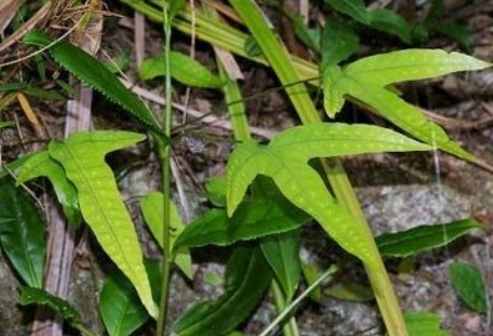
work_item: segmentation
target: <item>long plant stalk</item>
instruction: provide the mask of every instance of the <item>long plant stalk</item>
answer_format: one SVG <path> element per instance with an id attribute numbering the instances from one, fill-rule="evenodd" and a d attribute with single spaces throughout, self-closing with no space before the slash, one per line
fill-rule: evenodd
<path id="1" fill-rule="evenodd" d="M 288 302 L 285 300 L 285 296 L 280 287 L 279 283 L 274 279 L 271 287 L 278 313 L 282 313 L 287 306 L 288 306 Z M 283 324 L 283 330 L 284 336 L 300 336 L 299 332 L 295 318 L 292 316 Z"/>
<path id="2" fill-rule="evenodd" d="M 259 336 L 266 336 L 270 334 L 278 324 L 288 316 L 298 304 L 326 279 L 333 274 L 339 270 L 339 265 L 337 264 L 332 266 L 328 269 L 315 281 L 302 293 L 294 300 L 290 304 L 286 306 L 274 320 Z"/>
<path id="3" fill-rule="evenodd" d="M 171 271 L 173 260 L 171 255 L 170 238 L 170 203 L 171 181 L 171 152 L 170 143 L 163 148 L 163 146 L 159 146 L 162 171 L 163 199 L 164 200 L 163 209 L 163 253 L 162 270 L 163 278 L 161 288 L 161 296 L 159 308 L 159 314 L 157 322 L 156 336 L 164 336 L 166 328 L 166 323 L 168 303 L 169 284 L 171 275 Z M 170 59 L 171 37 L 172 30 L 171 25 L 171 19 L 166 5 L 163 5 L 163 27 L 165 38 L 165 67 L 166 71 L 165 80 L 165 99 L 166 103 L 163 121 L 163 128 L 167 137 L 170 138 L 171 134 L 172 98 L 171 68 Z"/>

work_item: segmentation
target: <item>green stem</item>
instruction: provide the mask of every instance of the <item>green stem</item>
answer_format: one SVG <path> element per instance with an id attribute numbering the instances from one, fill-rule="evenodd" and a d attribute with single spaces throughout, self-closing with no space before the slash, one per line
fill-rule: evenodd
<path id="1" fill-rule="evenodd" d="M 278 313 L 282 313 L 287 306 L 289 302 L 286 302 L 285 296 L 283 292 L 280 287 L 279 283 L 274 279 L 271 287 Z M 284 336 L 299 336 L 299 333 L 296 321 L 294 317 L 295 316 L 291 316 L 288 321 L 283 324 L 283 330 Z"/>
<path id="2" fill-rule="evenodd" d="M 157 321 L 156 336 L 164 336 L 166 329 L 166 324 L 168 303 L 169 285 L 173 260 L 171 255 L 170 240 L 170 204 L 171 182 L 171 171 L 170 167 L 171 159 L 171 149 L 169 144 L 164 148 L 160 147 L 160 156 L 162 163 L 163 204 L 163 217 L 164 221 L 163 226 L 163 253 L 162 270 L 163 278 L 161 288 L 161 295 L 158 320 Z M 165 66 L 166 70 L 165 83 L 165 115 L 163 119 L 163 128 L 167 137 L 171 138 L 172 94 L 170 54 L 171 42 L 171 36 L 172 30 L 167 6 L 163 4 L 163 28 L 165 36 Z"/>
<path id="3" fill-rule="evenodd" d="M 86 336 L 99 336 L 95 333 L 94 333 L 88 329 L 84 327 L 81 323 L 74 323 L 70 325 L 81 333 L 81 335 Z"/>
<path id="4" fill-rule="evenodd" d="M 327 176 L 337 198 L 344 203 L 354 218 L 358 221 L 365 232 L 368 242 L 371 243 L 372 254 L 378 256 L 376 265 L 372 267 L 365 264 L 366 272 L 373 289 L 376 299 L 389 334 L 389 335 L 402 336 L 408 335 L 402 313 L 390 279 L 374 239 L 369 225 L 363 212 L 353 188 L 352 188 L 349 180 L 344 168 L 339 160 L 327 160 L 325 164 L 326 170 L 330 171 Z"/>
<path id="5" fill-rule="evenodd" d="M 259 336 L 266 336 L 283 320 L 289 315 L 296 306 L 318 286 L 327 278 L 332 275 L 340 269 L 338 264 L 332 266 L 328 269 L 315 281 L 301 294 L 287 306 L 284 309 L 274 320 Z"/>

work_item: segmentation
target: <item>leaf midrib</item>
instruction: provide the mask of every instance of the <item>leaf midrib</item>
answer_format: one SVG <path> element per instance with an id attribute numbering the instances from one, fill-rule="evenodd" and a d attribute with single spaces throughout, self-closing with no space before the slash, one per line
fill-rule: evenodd
<path id="1" fill-rule="evenodd" d="M 88 178 L 78 161 L 76 156 L 72 151 L 69 145 L 61 143 L 67 150 L 72 158 L 74 163 L 79 171 L 85 182 L 86 186 L 89 186 L 88 191 L 93 197 L 96 200 L 97 208 L 104 218 L 105 227 L 110 231 L 119 250 L 120 254 L 123 258 L 125 263 L 132 275 L 134 279 L 140 279 L 140 277 L 136 275 L 135 271 L 131 263 L 127 259 L 127 257 L 123 250 L 117 235 L 113 229 L 107 216 L 100 203 L 99 197 L 97 197 L 92 188 Z M 109 169 L 104 161 L 104 156 L 102 159 L 103 164 L 103 168 Z M 141 286 L 136 284 L 139 288 Z"/>

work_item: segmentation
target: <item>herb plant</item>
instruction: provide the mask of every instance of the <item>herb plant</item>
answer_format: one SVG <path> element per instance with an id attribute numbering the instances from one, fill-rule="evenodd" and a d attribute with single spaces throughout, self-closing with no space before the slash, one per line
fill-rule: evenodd
<path id="1" fill-rule="evenodd" d="M 272 67 L 303 124 L 282 131 L 265 144 L 253 139 L 238 83 L 228 75 L 219 57 L 217 74 L 192 58 L 170 49 L 173 28 L 191 34 L 191 9 L 182 1 L 144 1 L 120 0 L 163 24 L 164 50 L 161 55 L 146 60 L 138 71 L 142 80 L 165 77 L 166 110 L 158 117 L 100 61 L 65 40 L 56 40 L 41 32 L 31 31 L 23 40 L 28 46 L 47 49 L 51 58 L 65 70 L 102 94 L 139 122 L 141 132 L 100 130 L 76 134 L 62 141 L 51 140 L 46 149 L 10 163 L 0 173 L 0 243 L 25 286 L 21 296 L 21 305 L 40 304 L 51 308 L 84 336 L 95 335 L 81 321 L 80 314 L 68 303 L 43 290 L 42 271 L 46 254 L 42 223 L 35 205 L 19 186 L 41 176 L 49 180 L 68 222 L 75 228 L 87 223 L 101 247 L 118 269 L 107 277 L 102 288 L 99 304 L 100 316 L 110 336 L 129 336 L 150 319 L 156 321 L 156 336 L 163 336 L 167 329 L 180 336 L 238 335 L 237 329 L 252 313 L 269 289 L 279 315 L 260 335 L 265 336 L 280 325 L 285 336 L 299 335 L 294 309 L 304 297 L 320 295 L 320 283 L 338 273 L 348 264 L 357 267 L 362 263 L 373 289 L 366 299 L 376 299 L 389 336 L 421 335 L 448 335 L 440 327 L 440 318 L 426 312 L 403 314 L 385 267 L 384 258 L 402 258 L 445 245 L 481 226 L 473 219 L 420 227 L 411 230 L 374 237 L 342 164 L 341 157 L 373 153 L 441 150 L 472 162 L 476 158 L 449 138 L 445 131 L 397 94 L 395 84 L 454 73 L 489 68 L 491 64 L 463 54 L 433 49 L 406 49 L 367 57 L 342 65 L 358 47 L 358 36 L 339 19 L 328 21 L 317 49 L 320 66 L 290 55 L 283 43 L 270 26 L 260 7 L 252 0 L 229 0 L 231 5 L 252 36 L 246 34 L 224 23 L 211 9 L 198 8 L 195 13 L 197 37 L 236 54 Z M 190 223 L 183 223 L 177 207 L 171 200 L 172 79 L 189 86 L 223 90 L 237 144 L 227 162 L 227 176 L 213 178 L 207 186 L 208 196 L 214 207 Z M 162 252 L 161 267 L 144 256 L 131 215 L 122 198 L 114 173 L 105 160 L 107 154 L 144 142 L 156 152 L 161 166 L 162 189 L 141 197 L 140 207 L 144 220 Z M 208 245 L 230 246 L 232 251 L 226 266 L 224 294 L 212 302 L 200 302 L 190 308 L 178 319 L 167 326 L 168 295 L 171 275 L 175 268 L 190 280 L 194 277 L 191 250 Z M 304 225 L 311 221 L 317 222 L 331 239 L 349 254 L 320 275 L 299 258 L 300 233 Z M 401 40 L 411 43 L 412 31 L 401 16 L 387 10 L 366 10 L 363 1 L 326 0 L 331 7 L 360 23 L 385 32 L 393 31 Z M 306 83 L 323 89 L 325 114 L 332 120 L 341 109 L 347 99 L 383 117 L 407 135 L 380 126 L 323 121 Z M 474 271 L 461 264 L 455 264 L 450 269 L 456 290 L 465 303 L 479 311 L 484 311 L 486 300 L 465 290 L 460 276 L 467 273 L 478 287 L 484 286 Z M 254 40 L 260 54 L 253 56 L 245 51 L 245 42 Z M 305 292 L 300 290 L 303 280 L 309 284 Z M 7 172 L 16 175 L 17 188 Z M 336 36 L 334 43 L 327 43 L 327 36 Z M 0 128 L 13 125 L 1 122 Z"/>

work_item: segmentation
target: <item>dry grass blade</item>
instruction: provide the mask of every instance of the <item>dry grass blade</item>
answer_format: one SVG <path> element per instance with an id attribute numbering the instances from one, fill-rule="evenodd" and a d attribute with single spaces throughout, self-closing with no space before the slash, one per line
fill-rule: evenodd
<path id="1" fill-rule="evenodd" d="M 2 53 L 20 41 L 24 35 L 30 31 L 35 27 L 39 26 L 41 21 L 45 19 L 50 11 L 51 6 L 51 2 L 47 2 L 43 7 L 39 9 L 37 13 L 31 17 L 28 21 L 7 38 L 0 44 L 0 53 Z"/>
<path id="2" fill-rule="evenodd" d="M 5 0 L 4 2 L 0 3 L 0 35 L 3 35 L 6 28 L 7 28 L 11 21 L 14 17 L 17 11 L 26 1 L 27 0 Z"/>

